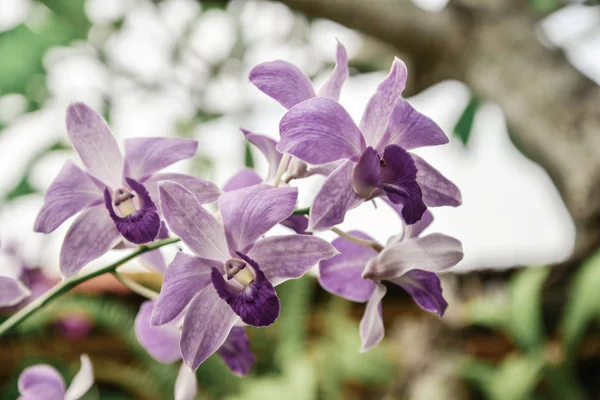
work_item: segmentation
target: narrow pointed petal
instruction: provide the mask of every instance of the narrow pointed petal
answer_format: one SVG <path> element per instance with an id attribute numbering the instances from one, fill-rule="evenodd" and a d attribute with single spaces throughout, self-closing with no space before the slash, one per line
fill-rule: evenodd
<path id="1" fill-rule="evenodd" d="M 270 62 L 266 62 L 258 65 L 252 69 L 249 76 L 250 82 L 256 86 L 261 91 L 277 101 L 286 108 L 289 109 L 297 104 L 316 96 L 311 81 L 301 70 L 292 64 L 281 60 L 277 60 Z"/>
<path id="2" fill-rule="evenodd" d="M 391 281 L 405 290 L 411 295 L 420 308 L 429 312 L 436 312 L 441 319 L 448 305 L 442 294 L 442 289 L 439 277 L 434 273 L 415 269 L 408 272 L 399 278 L 393 279 Z"/>
<path id="3" fill-rule="evenodd" d="M 139 257 L 138 255 L 140 261 L 143 266 L 152 271 L 157 272 L 161 274 L 165 274 L 167 270 L 167 266 L 163 256 L 159 248 L 158 249 L 141 254 Z M 159 236 L 157 239 L 160 239 L 160 233 Z"/>
<path id="4" fill-rule="evenodd" d="M 398 99 L 390 118 L 385 132 L 376 147 L 378 151 L 382 151 L 387 145 L 394 144 L 398 145 L 407 150 L 428 146 L 435 146 L 445 144 L 449 142 L 448 137 L 434 121 L 417 111 L 404 99 Z"/>
<path id="5" fill-rule="evenodd" d="M 328 98 L 318 97 L 306 101 L 293 108 L 285 114 L 280 123 L 280 131 L 281 139 L 276 149 L 283 153 L 289 153 L 310 164 L 323 164 L 342 159 L 351 159 L 358 160 L 366 147 L 363 135 L 346 110 L 337 102 Z"/>
<path id="6" fill-rule="evenodd" d="M 152 176 L 153 177 L 144 182 L 144 184 L 155 204 L 159 204 L 158 183 L 165 181 L 176 182 L 194 194 L 198 201 L 202 204 L 212 203 L 218 199 L 222 192 L 218 186 L 212 182 L 189 175 L 178 173 L 159 173 Z"/>
<path id="7" fill-rule="evenodd" d="M 241 291 L 237 291 L 230 286 L 224 279 L 220 271 L 213 269 L 211 274 L 212 282 L 220 298 L 224 300 L 241 319 L 246 324 L 259 327 L 269 326 L 276 320 L 279 315 L 280 309 L 280 303 L 274 288 L 255 261 L 238 252 L 237 255 L 250 265 L 254 270 L 256 276 L 254 280 L 244 287 Z"/>
<path id="8" fill-rule="evenodd" d="M 6 276 L 0 276 L 0 307 L 8 307 L 16 305 L 26 298 L 31 295 L 31 291 L 20 281 Z"/>
<path id="9" fill-rule="evenodd" d="M 402 93 L 406 85 L 407 71 L 406 66 L 400 59 L 395 58 L 389 74 L 379 86 L 367 104 L 359 126 L 365 138 L 367 145 L 374 146 L 378 144 L 386 129 L 389 120 L 398 99 Z"/>
<path id="10" fill-rule="evenodd" d="M 299 234 L 311 234 L 310 232 L 306 232 L 308 228 L 309 220 L 305 215 L 291 215 L 291 216 L 280 222 L 280 224 L 290 229 Z"/>
<path id="11" fill-rule="evenodd" d="M 431 272 L 441 272 L 456 265 L 463 257 L 462 245 L 460 241 L 449 236 L 437 233 L 433 233 L 422 237 L 400 241 L 384 249 L 379 255 L 376 262 L 368 264 L 363 276 L 376 280 L 391 279 L 400 277 L 409 271 L 415 269 L 419 269 Z"/>
<path id="12" fill-rule="evenodd" d="M 66 122 L 67 130 L 72 144 L 89 173 L 114 189 L 121 185 L 123 166 L 123 158 L 116 140 L 102 116 L 83 103 L 74 103 L 67 108 Z"/>
<path id="13" fill-rule="evenodd" d="M 348 66 L 348 59 L 347 52 L 344 46 L 338 41 L 337 45 L 336 60 L 336 65 L 329 79 L 318 92 L 318 96 L 330 98 L 338 102 L 343 84 L 348 77 L 349 73 Z"/>
<path id="14" fill-rule="evenodd" d="M 352 174 L 352 184 L 355 192 L 364 198 L 368 198 L 381 184 L 380 169 L 381 171 L 380 160 L 376 152 L 372 147 L 368 147 L 359 159 L 358 163 L 354 166 Z"/>
<path id="15" fill-rule="evenodd" d="M 198 390 L 197 384 L 197 380 L 195 372 L 191 370 L 188 366 L 183 363 L 182 364 L 176 379 L 175 386 L 174 400 L 194 400 Z"/>
<path id="16" fill-rule="evenodd" d="M 321 261 L 319 265 L 319 282 L 322 287 L 329 292 L 355 302 L 366 302 L 370 297 L 375 289 L 375 284 L 372 280 L 362 278 L 363 271 L 370 260 L 376 257 L 378 253 L 373 249 L 350 242 L 342 238 L 338 238 L 332 242 L 333 246 L 340 252 L 340 254 L 328 260 Z M 349 234 L 368 240 L 374 240 L 367 235 L 359 231 L 353 231 Z"/>
<path id="17" fill-rule="evenodd" d="M 242 170 L 227 181 L 227 182 L 223 187 L 223 191 L 227 192 L 251 186 L 259 184 L 263 181 L 261 177 L 253 170 L 248 168 L 245 168 Z"/>
<path id="18" fill-rule="evenodd" d="M 417 176 L 417 182 L 421 188 L 424 202 L 428 207 L 447 206 L 456 207 L 462 205 L 462 196 L 460 191 L 456 185 L 446 178 L 432 166 L 420 157 L 413 154 L 412 156 L 418 169 Z"/>
<path id="19" fill-rule="evenodd" d="M 383 339 L 385 331 L 384 328 L 382 314 L 382 306 L 381 302 L 386 293 L 386 288 L 382 283 L 377 283 L 373 292 L 367 303 L 363 316 L 360 323 L 360 335 L 362 344 L 361 348 L 361 352 L 367 351 L 374 347 Z"/>
<path id="20" fill-rule="evenodd" d="M 224 193 L 219 199 L 218 204 L 227 238 L 227 242 L 231 251 L 244 251 L 260 237 L 277 224 L 292 214 L 295 206 L 298 193 L 297 188 L 288 187 L 284 188 L 275 188 L 263 184 Z"/>
<path id="21" fill-rule="evenodd" d="M 92 386 L 94 382 L 93 367 L 89 358 L 86 354 L 80 356 L 81 365 L 80 369 L 73 379 L 65 394 L 64 400 L 78 400 L 86 394 Z"/>
<path id="22" fill-rule="evenodd" d="M 155 173 L 179 161 L 193 157 L 196 152 L 198 144 L 197 140 L 174 138 L 164 138 L 155 137 L 151 138 L 134 138 L 125 140 L 125 165 L 124 176 L 143 181 Z"/>
<path id="23" fill-rule="evenodd" d="M 250 372 L 255 361 L 255 357 L 251 350 L 249 341 L 244 327 L 234 326 L 223 345 L 219 348 L 218 353 L 230 370 L 235 374 L 239 376 L 245 376 Z"/>
<path id="24" fill-rule="evenodd" d="M 64 380 L 58 371 L 54 368 L 45 364 L 39 364 L 27 368 L 20 374 L 18 382 L 18 389 L 21 396 L 19 399 L 28 400 L 40 399 L 51 400 L 64 400 L 65 388 Z"/>
<path id="25" fill-rule="evenodd" d="M 282 157 L 282 154 L 276 149 L 277 143 L 276 141 L 268 137 L 254 133 L 244 129 L 241 130 L 247 140 L 258 148 L 264 154 L 269 166 L 269 172 L 265 180 L 269 181 L 275 177 Z"/>
<path id="26" fill-rule="evenodd" d="M 200 291 L 207 285 L 211 283 L 211 267 L 205 262 L 197 257 L 192 256 L 179 252 L 168 268 L 164 279 L 159 297 L 152 311 L 151 323 L 155 326 L 165 324 L 174 320 L 184 309 L 196 295 Z"/>
<path id="27" fill-rule="evenodd" d="M 397 204 L 402 204 L 402 216 L 407 225 L 413 224 L 419 221 L 426 210 L 426 206 L 422 199 L 422 192 L 416 180 L 417 176 L 417 169 L 413 160 L 410 154 L 400 147 L 396 145 L 390 145 L 385 148 L 383 156 L 384 164 L 381 168 L 381 176 L 382 188 L 386 193 L 390 201 Z"/>
<path id="28" fill-rule="evenodd" d="M 85 265 L 106 253 L 111 249 L 121 240 L 122 236 L 116 228 L 105 207 L 101 205 L 93 207 L 83 211 L 74 221 L 67 232 L 60 253 L 60 270 L 63 277 L 68 278 L 72 276 L 80 270 Z"/>
<path id="29" fill-rule="evenodd" d="M 101 201 L 101 190 L 90 176 L 69 160 L 65 164 L 50 186 L 45 196 L 44 204 L 36 219 L 34 228 L 35 232 L 49 233 L 53 231 L 67 219 L 83 209 Z"/>
<path id="30" fill-rule="evenodd" d="M 104 198 L 105 206 L 118 231 L 129 241 L 136 244 L 142 244 L 154 241 L 157 237 L 161 229 L 161 223 L 157 208 L 144 185 L 130 178 L 126 178 L 128 185 L 137 195 L 142 205 L 140 209 L 124 217 L 117 216 L 114 210 L 111 197 L 108 187 L 104 192 Z"/>
<path id="31" fill-rule="evenodd" d="M 197 256 L 223 262 L 228 259 L 229 254 L 222 225 L 216 220 L 214 216 L 203 208 L 193 193 L 177 183 L 166 181 L 159 185 L 160 206 L 171 231 L 181 238 L 184 242 Z"/>
<path id="32" fill-rule="evenodd" d="M 265 238 L 257 242 L 248 253 L 248 256 L 255 260 L 261 268 L 268 280 L 275 286 L 289 279 L 293 279 L 300 278 L 314 266 L 321 261 L 330 259 L 339 253 L 331 244 L 324 240 L 310 235 L 287 235 L 285 236 L 273 236 Z"/>
<path id="33" fill-rule="evenodd" d="M 172 363 L 182 358 L 179 347 L 180 332 L 177 326 L 178 319 L 158 327 L 150 325 L 151 315 L 156 301 L 145 301 L 141 306 L 135 319 L 134 326 L 135 334 L 138 341 L 153 358 L 162 363 Z"/>
<path id="34" fill-rule="evenodd" d="M 317 231 L 326 230 L 344 221 L 346 212 L 356 207 L 365 201 L 357 194 L 352 185 L 352 174 L 353 164 L 349 159 L 328 176 L 316 197 L 310 210 L 309 223 L 310 230 Z"/>
<path id="35" fill-rule="evenodd" d="M 228 336 L 230 331 L 239 319 L 227 303 L 220 299 L 213 285 L 207 285 L 202 289 L 192 301 L 185 316 L 180 345 L 184 361 L 194 371 L 211 355 L 217 351 L 225 341 Z"/>

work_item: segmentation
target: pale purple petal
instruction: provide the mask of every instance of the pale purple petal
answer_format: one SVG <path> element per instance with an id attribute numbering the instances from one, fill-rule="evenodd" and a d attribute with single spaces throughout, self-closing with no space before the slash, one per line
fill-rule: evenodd
<path id="1" fill-rule="evenodd" d="M 239 172 L 227 181 L 223 187 L 223 191 L 227 192 L 251 186 L 259 184 L 264 180 L 253 170 L 248 168 L 244 168 Z"/>
<path id="2" fill-rule="evenodd" d="M 275 286 L 289 279 L 295 279 L 301 277 L 320 261 L 330 259 L 339 253 L 331 244 L 324 240 L 310 235 L 287 235 L 285 236 L 273 236 L 265 238 L 257 242 L 248 253 L 248 256 L 255 260 L 260 266 L 269 281 Z"/>
<path id="3" fill-rule="evenodd" d="M 460 191 L 457 186 L 446 178 L 438 171 L 428 163 L 418 156 L 412 155 L 418 170 L 417 175 L 417 181 L 422 190 L 423 200 L 426 205 L 430 207 L 445 206 L 449 206 L 456 207 L 462 205 L 462 196 Z"/>
<path id="4" fill-rule="evenodd" d="M 442 294 L 442 289 L 439 277 L 434 273 L 417 269 L 413 269 L 402 276 L 391 281 L 404 289 L 412 296 L 415 301 L 423 310 L 437 313 L 441 319 L 448 305 Z"/>
<path id="5" fill-rule="evenodd" d="M 374 249 L 367 247 L 358 245 L 342 238 L 338 238 L 331 243 L 341 253 L 329 260 L 321 261 L 319 265 L 319 282 L 322 287 L 329 292 L 355 302 L 365 302 L 368 300 L 375 289 L 375 284 L 372 280 L 363 278 L 362 273 L 368 262 L 378 254 Z M 349 234 L 368 240 L 374 240 L 367 235 L 358 231 L 353 231 Z"/>
<path id="6" fill-rule="evenodd" d="M 225 341 L 234 325 L 240 319 L 233 311 L 227 303 L 220 298 L 213 285 L 206 285 L 192 301 L 185 316 L 180 346 L 185 363 L 194 371 L 211 355 L 217 351 Z"/>
<path id="7" fill-rule="evenodd" d="M 211 203 L 217 200 L 222 192 L 218 186 L 212 182 L 189 175 L 178 173 L 158 173 L 151 178 L 144 182 L 144 184 L 155 204 L 159 204 L 158 183 L 164 181 L 169 181 L 177 183 L 193 193 L 201 204 Z"/>
<path id="8" fill-rule="evenodd" d="M 433 146 L 445 144 L 449 142 L 448 138 L 438 125 L 429 118 L 415 110 L 405 99 L 398 99 L 388 123 L 385 133 L 377 145 L 376 149 L 381 152 L 387 145 L 394 144 L 398 145 L 407 150 L 428 146 Z"/>
<path id="9" fill-rule="evenodd" d="M 380 186 L 381 182 L 380 172 L 381 170 L 380 163 L 380 159 L 376 151 L 372 147 L 368 147 L 359 159 L 358 163 L 354 166 L 352 174 L 352 184 L 354 189 L 357 194 L 366 199 Z"/>
<path id="10" fill-rule="evenodd" d="M 31 291 L 20 281 L 6 276 L 0 276 L 0 307 L 8 307 L 16 305 L 26 298 L 31 295 Z"/>
<path id="11" fill-rule="evenodd" d="M 218 200 L 219 209 L 226 232 L 228 245 L 231 252 L 244 251 L 260 237 L 277 224 L 292 214 L 294 209 L 298 193 L 297 187 L 276 188 L 266 185 L 258 185 L 224 193 Z"/>
<path id="12" fill-rule="evenodd" d="M 241 130 L 247 140 L 257 147 L 264 155 L 267 160 L 269 167 L 269 171 L 266 180 L 268 181 L 274 178 L 277 172 L 282 156 L 282 154 L 276 149 L 277 143 L 276 141 L 268 137 L 254 133 L 244 129 Z"/>
<path id="13" fill-rule="evenodd" d="M 195 372 L 190 370 L 191 369 L 182 362 L 175 384 L 174 400 L 194 400 L 198 390 L 197 385 L 197 380 Z"/>
<path id="14" fill-rule="evenodd" d="M 398 99 L 402 93 L 406 85 L 407 71 L 405 64 L 399 59 L 395 58 L 389 74 L 379 86 L 367 104 L 360 123 L 360 128 L 368 145 L 374 146 L 378 144 L 386 129 L 389 120 Z"/>
<path id="15" fill-rule="evenodd" d="M 356 162 L 366 148 L 363 136 L 347 111 L 337 102 L 328 98 L 318 97 L 306 101 L 293 108 L 285 114 L 280 123 L 280 131 L 281 139 L 276 149 L 283 153 L 289 153 L 311 164 L 323 164 L 342 159 L 352 159 Z"/>
<path id="16" fill-rule="evenodd" d="M 299 234 L 311 234 L 310 232 L 306 232 L 308 228 L 309 221 L 307 215 L 292 215 L 280 222 L 280 224 L 290 229 Z"/>
<path id="17" fill-rule="evenodd" d="M 151 321 L 152 325 L 162 325 L 174 320 L 184 309 L 191 300 L 195 297 L 198 292 L 211 282 L 210 271 L 211 273 L 211 266 L 199 258 L 179 252 L 167 270 L 162 286 L 160 294 L 152 313 Z"/>
<path id="18" fill-rule="evenodd" d="M 352 184 L 352 174 L 353 164 L 349 159 L 328 176 L 316 197 L 311 207 L 309 221 L 310 230 L 316 231 L 328 229 L 342 222 L 347 211 L 359 205 L 365 201 L 354 190 Z"/>
<path id="19" fill-rule="evenodd" d="M 64 400 L 65 388 L 64 380 L 58 371 L 54 368 L 45 364 L 39 364 L 27 368 L 20 374 L 18 382 L 18 389 L 21 396 L 19 399 L 26 400 L 34 400 L 38 399 L 51 400 Z"/>
<path id="20" fill-rule="evenodd" d="M 179 348 L 180 332 L 178 328 L 178 320 L 174 320 L 161 326 L 151 326 L 150 321 L 155 301 L 145 301 L 141 306 L 135 319 L 134 326 L 136 337 L 139 342 L 153 358 L 162 363 L 171 363 L 181 359 L 181 353 Z"/>
<path id="21" fill-rule="evenodd" d="M 175 233 L 197 256 L 218 261 L 227 261 L 228 255 L 227 244 L 222 226 L 213 215 L 203 208 L 193 193 L 177 183 L 166 181 L 159 185 L 160 206 L 171 231 Z"/>
<path id="22" fill-rule="evenodd" d="M 312 83 L 308 77 L 298 68 L 292 64 L 279 60 L 267 62 L 258 65 L 251 70 L 249 77 L 250 81 L 260 90 L 277 101 L 286 108 L 291 108 L 297 104 L 315 96 L 315 94 Z"/>
<path id="23" fill-rule="evenodd" d="M 198 144 L 196 140 L 188 139 L 151 137 L 153 138 L 134 138 L 125 140 L 125 165 L 124 176 L 143 181 L 148 178 L 153 174 L 179 161 L 193 157 L 196 152 Z"/>
<path id="24" fill-rule="evenodd" d="M 67 219 L 83 209 L 95 203 L 99 203 L 102 199 L 101 190 L 90 176 L 69 160 L 65 164 L 46 192 L 44 204 L 36 219 L 34 228 L 35 232 L 49 233 L 53 231 Z"/>
<path id="25" fill-rule="evenodd" d="M 123 158 L 116 140 L 102 116 L 83 103 L 74 103 L 67 108 L 66 123 L 68 133 L 73 146 L 90 174 L 115 189 L 122 184 Z"/>
<path id="26" fill-rule="evenodd" d="M 373 292 L 367 303 L 363 316 L 360 323 L 361 351 L 366 351 L 377 345 L 383 338 L 385 333 L 382 315 L 382 307 L 381 302 L 386 293 L 386 288 L 382 283 L 377 283 Z"/>
<path id="27" fill-rule="evenodd" d="M 336 60 L 336 65 L 329 79 L 321 88 L 318 93 L 318 96 L 330 98 L 338 102 L 343 84 L 349 75 L 348 64 L 348 56 L 345 47 L 338 41 L 337 45 Z"/>
<path id="28" fill-rule="evenodd" d="M 462 245 L 460 241 L 444 234 L 435 233 L 421 237 L 404 240 L 397 242 L 392 245 L 385 248 L 378 256 L 376 262 L 368 264 L 363 276 L 376 280 L 391 279 L 400 277 L 407 272 L 414 269 L 419 269 L 431 272 L 440 272 L 456 265 L 463 257 Z"/>
<path id="29" fill-rule="evenodd" d="M 410 225 L 405 225 L 404 227 L 403 238 L 415 238 L 419 236 L 426 228 L 430 226 L 434 219 L 432 213 L 427 209 L 419 221 L 417 223 Z"/>
<path id="30" fill-rule="evenodd" d="M 94 382 L 93 367 L 89 358 L 85 353 L 80 358 L 81 365 L 80 369 L 71 382 L 71 383 L 65 394 L 64 400 L 78 400 L 88 392 L 92 386 Z"/>
<path id="31" fill-rule="evenodd" d="M 113 222 L 104 206 L 100 205 L 84 210 L 74 221 L 70 227 L 64 239 L 60 253 L 60 269 L 61 273 L 64 278 L 69 278 L 79 271 L 82 267 L 106 253 L 111 249 L 121 240 L 122 236 L 116 228 Z"/>
<path id="32" fill-rule="evenodd" d="M 167 270 L 167 267 L 163 256 L 159 248 L 155 250 L 151 251 L 141 254 L 138 258 L 142 265 L 152 271 L 159 272 L 157 273 L 165 274 Z M 160 237 L 160 233 L 159 235 L 158 240 Z"/>
<path id="33" fill-rule="evenodd" d="M 249 341 L 244 328 L 239 326 L 234 326 L 230 332 L 229 335 L 223 345 L 219 348 L 218 353 L 230 370 L 238 376 L 245 376 L 250 372 L 255 361 L 255 357 L 251 350 Z"/>

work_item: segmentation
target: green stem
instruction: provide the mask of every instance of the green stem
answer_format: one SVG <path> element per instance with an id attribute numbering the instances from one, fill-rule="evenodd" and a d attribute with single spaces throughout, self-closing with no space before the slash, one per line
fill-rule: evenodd
<path id="1" fill-rule="evenodd" d="M 310 207 L 306 207 L 308 208 L 297 209 L 293 211 L 293 215 L 308 215 L 310 211 Z"/>
<path id="2" fill-rule="evenodd" d="M 120 266 L 142 254 L 179 241 L 179 238 L 169 238 L 145 245 L 140 246 L 137 250 L 125 257 L 109 265 L 92 272 L 82 275 L 76 275 L 59 283 L 47 292 L 33 301 L 10 317 L 0 325 L 0 337 L 13 329 L 33 314 L 51 302 L 58 297 L 64 294 L 73 288 L 84 282 L 101 275 L 114 272 Z"/>
<path id="3" fill-rule="evenodd" d="M 112 275 L 118 280 L 126 287 L 135 293 L 150 300 L 155 300 L 159 297 L 159 293 L 145 287 L 145 286 L 141 285 L 133 280 L 125 277 L 118 272 L 113 270 Z"/>

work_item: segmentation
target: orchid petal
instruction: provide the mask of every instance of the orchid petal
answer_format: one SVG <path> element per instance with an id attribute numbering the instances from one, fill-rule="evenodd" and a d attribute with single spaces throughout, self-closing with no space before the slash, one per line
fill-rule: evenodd
<path id="1" fill-rule="evenodd" d="M 279 60 L 267 62 L 258 65 L 252 69 L 249 76 L 249 80 L 261 91 L 277 101 L 286 108 L 289 109 L 297 104 L 316 96 L 311 80 L 301 70 L 292 64 Z"/>
<path id="2" fill-rule="evenodd" d="M 0 307 L 7 307 L 16 305 L 26 298 L 31 295 L 31 291 L 20 281 L 6 276 L 0 276 Z"/>
<path id="3" fill-rule="evenodd" d="M 192 301 L 185 316 L 180 345 L 184 361 L 194 371 L 211 355 L 217 351 L 225 341 L 228 336 L 230 331 L 239 319 L 227 303 L 219 298 L 217 291 L 213 285 L 207 285 L 200 291 Z"/>
<path id="4" fill-rule="evenodd" d="M 229 248 L 232 253 L 236 251 L 244 251 L 260 237 L 277 224 L 292 214 L 294 209 L 298 193 L 297 188 L 288 187 L 284 188 L 275 188 L 262 184 L 224 193 L 218 200 L 218 204 L 226 234 Z"/>
<path id="5" fill-rule="evenodd" d="M 329 242 L 317 237 L 308 235 L 287 235 L 285 236 L 271 236 L 258 241 L 248 253 L 248 256 L 255 260 L 260 266 L 268 280 L 275 286 L 276 286 L 289 279 L 295 279 L 301 277 L 320 261 L 330 259 L 339 253 Z"/>
<path id="6" fill-rule="evenodd" d="M 380 172 L 381 170 L 379 157 L 377 153 L 372 147 L 368 147 L 359 159 L 358 163 L 354 166 L 352 174 L 352 184 L 354 189 L 357 194 L 366 199 L 372 194 L 372 192 L 380 186 L 381 182 Z"/>
<path id="7" fill-rule="evenodd" d="M 365 141 L 360 131 L 346 110 L 337 102 L 328 98 L 318 97 L 306 101 L 296 106 L 286 113 L 280 123 L 280 131 L 281 139 L 276 149 L 283 153 L 289 153 L 310 164 L 323 164 L 342 159 L 358 159 L 366 148 Z"/>
<path id="8" fill-rule="evenodd" d="M 153 326 L 162 325 L 174 320 L 194 298 L 198 292 L 211 282 L 211 266 L 199 258 L 179 252 L 167 270 L 162 286 L 160 294 L 152 312 L 151 323 Z"/>
<path id="9" fill-rule="evenodd" d="M 66 220 L 88 206 L 101 201 L 101 190 L 94 181 L 92 177 L 78 167 L 69 159 L 65 164 L 46 192 L 44 204 L 36 219 L 34 228 L 35 232 L 49 233 L 53 231 Z"/>
<path id="10" fill-rule="evenodd" d="M 235 374 L 239 376 L 245 376 L 250 372 L 255 361 L 255 357 L 251 350 L 249 341 L 244 327 L 234 326 L 230 332 L 229 335 L 223 345 L 219 348 L 218 353 L 230 370 Z"/>
<path id="11" fill-rule="evenodd" d="M 398 215 L 402 219 L 403 223 L 403 234 L 394 237 L 400 240 L 410 238 L 418 237 L 424 230 L 430 226 L 434 219 L 433 215 L 430 210 L 426 210 L 423 214 L 420 220 L 414 224 L 410 225 L 406 224 L 403 219 L 402 214 L 403 204 L 396 204 L 392 202 L 386 198 L 381 199 L 392 208 Z"/>
<path id="12" fill-rule="evenodd" d="M 138 258 L 143 266 L 152 271 L 159 272 L 157 273 L 165 274 L 167 270 L 167 267 L 163 256 L 159 248 L 145 253 L 141 254 Z M 161 238 L 159 233 L 157 240 Z"/>
<path id="13" fill-rule="evenodd" d="M 158 327 L 150 324 L 151 317 L 155 301 L 145 301 L 141 306 L 135 320 L 134 324 L 135 334 L 138 341 L 153 358 L 162 363 L 171 363 L 182 358 L 179 346 L 180 332 L 178 328 L 178 321 L 175 320 Z"/>
<path id="14" fill-rule="evenodd" d="M 383 338 L 385 333 L 384 328 L 382 314 L 382 307 L 381 302 L 386 293 L 386 287 L 380 283 L 376 283 L 375 288 L 367 303 L 363 316 L 360 323 L 361 351 L 362 352 L 366 351 L 376 346 Z"/>
<path id="15" fill-rule="evenodd" d="M 70 227 L 64 239 L 60 253 L 60 270 L 63 277 L 68 278 L 72 276 L 80 270 L 85 265 L 106 253 L 116 245 L 121 239 L 121 235 L 115 226 L 104 206 L 96 206 L 85 210 L 76 218 Z"/>
<path id="16" fill-rule="evenodd" d="M 194 371 L 191 371 L 189 367 L 183 363 L 182 363 L 176 379 L 175 386 L 174 400 L 194 400 L 198 391 L 196 375 Z"/>
<path id="17" fill-rule="evenodd" d="M 307 231 L 309 222 L 308 218 L 304 215 L 292 215 L 280 222 L 280 224 L 292 230 L 298 234 L 312 234 Z"/>
<path id="18" fill-rule="evenodd" d="M 39 364 L 27 368 L 20 374 L 18 382 L 18 389 L 21 396 L 19 399 L 26 400 L 44 399 L 47 400 L 64 400 L 65 388 L 65 384 L 64 380 L 58 371 L 54 368 L 45 364 Z"/>
<path id="19" fill-rule="evenodd" d="M 439 277 L 435 273 L 417 269 L 413 269 L 402 276 L 398 278 L 392 279 L 390 281 L 401 287 L 412 296 L 415 301 L 423 310 L 437 313 L 441 319 L 448 305 L 442 294 L 442 289 Z"/>
<path id="20" fill-rule="evenodd" d="M 158 183 L 165 181 L 169 181 L 177 183 L 193 193 L 201 204 L 211 203 L 217 200 L 223 191 L 215 184 L 209 181 L 185 174 L 177 173 L 158 173 L 151 178 L 144 182 L 144 184 L 155 204 L 159 204 Z"/>
<path id="21" fill-rule="evenodd" d="M 94 383 L 93 367 L 89 358 L 85 353 L 80 358 L 81 365 L 80 369 L 71 382 L 71 383 L 64 396 L 64 400 L 78 400 L 88 392 Z"/>
<path id="22" fill-rule="evenodd" d="M 366 106 L 359 126 L 368 145 L 374 146 L 378 144 L 386 129 L 389 120 L 398 99 L 402 93 L 406 85 L 407 71 L 406 66 L 400 59 L 395 58 L 389 74 L 378 87 Z"/>
<path id="23" fill-rule="evenodd" d="M 356 302 L 366 302 L 370 297 L 375 289 L 375 283 L 369 279 L 363 279 L 362 273 L 368 262 L 379 254 L 374 249 L 356 244 L 342 238 L 338 238 L 331 243 L 341 253 L 336 256 L 328 260 L 321 261 L 319 265 L 319 282 L 322 288 L 331 293 Z M 357 231 L 349 232 L 349 233 L 360 238 L 373 241 L 373 239 L 361 232 Z"/>
<path id="24" fill-rule="evenodd" d="M 217 261 L 224 261 L 228 259 L 227 244 L 222 226 L 213 215 L 204 209 L 192 192 L 177 183 L 166 181 L 159 184 L 159 195 L 161 208 L 171 231 L 175 233 L 197 256 Z"/>
<path id="25" fill-rule="evenodd" d="M 269 167 L 269 172 L 265 180 L 269 181 L 275 177 L 283 155 L 276 149 L 277 143 L 276 141 L 268 137 L 254 133 L 244 129 L 241 130 L 247 140 L 258 148 L 263 154 L 267 160 Z"/>
<path id="26" fill-rule="evenodd" d="M 151 138 L 134 138 L 125 140 L 125 165 L 124 176 L 139 180 L 143 182 L 153 174 L 179 161 L 193 157 L 196 152 L 198 144 L 197 140 L 174 138 L 163 138 L 153 137 Z"/>
<path id="27" fill-rule="evenodd" d="M 398 145 L 407 150 L 428 146 L 433 146 L 445 144 L 449 142 L 448 138 L 438 125 L 429 118 L 415 110 L 405 99 L 398 99 L 389 120 L 385 133 L 378 143 L 376 147 L 378 151 L 382 151 L 387 145 L 394 144 Z"/>
<path id="28" fill-rule="evenodd" d="M 66 119 L 67 130 L 73 146 L 90 174 L 115 189 L 122 184 L 123 158 L 116 140 L 102 116 L 83 103 L 74 103 L 68 107 Z"/>
<path id="29" fill-rule="evenodd" d="M 359 205 L 365 201 L 354 190 L 352 184 L 352 177 L 353 163 L 349 160 L 344 163 L 328 176 L 314 201 L 310 211 L 309 224 L 310 230 L 316 231 L 328 229 L 342 222 L 347 211 Z"/>
<path id="30" fill-rule="evenodd" d="M 223 187 L 223 191 L 227 192 L 251 186 L 259 184 L 263 181 L 261 177 L 253 170 L 248 168 L 244 168 L 239 172 L 227 181 L 227 182 Z"/>
<path id="31" fill-rule="evenodd" d="M 456 207 L 462 205 L 462 196 L 460 191 L 456 185 L 446 178 L 438 171 L 428 163 L 418 156 L 412 155 L 418 171 L 417 174 L 417 181 L 422 191 L 423 200 L 426 205 L 430 207 L 445 206 L 449 206 Z"/>
<path id="32" fill-rule="evenodd" d="M 348 77 L 349 73 L 348 66 L 348 56 L 345 48 L 338 40 L 336 55 L 336 65 L 329 79 L 321 88 L 318 93 L 318 96 L 330 98 L 338 102 L 343 84 Z"/>
<path id="33" fill-rule="evenodd" d="M 404 240 L 397 242 L 392 245 L 385 248 L 378 256 L 376 262 L 369 264 L 365 270 L 363 276 L 376 280 L 399 278 L 410 270 L 419 269 L 430 272 L 440 272 L 456 265 L 463 257 L 462 245 L 460 241 L 449 236 L 437 233 L 421 237 Z"/>

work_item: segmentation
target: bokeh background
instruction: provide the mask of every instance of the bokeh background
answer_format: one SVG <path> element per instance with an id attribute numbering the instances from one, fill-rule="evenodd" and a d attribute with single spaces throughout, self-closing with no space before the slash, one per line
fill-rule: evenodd
<path id="1" fill-rule="evenodd" d="M 68 223 L 50 235 L 35 234 L 32 227 L 46 190 L 66 159 L 76 159 L 65 134 L 64 115 L 68 103 L 82 100 L 104 114 L 119 139 L 144 136 L 189 137 L 201 142 L 197 156 L 175 168 L 222 184 L 244 165 L 266 172 L 267 164 L 260 154 L 244 142 L 239 126 L 276 138 L 284 108 L 249 84 L 248 71 L 259 62 L 281 59 L 295 63 L 320 85 L 334 66 L 336 38 L 348 48 L 351 72 L 340 100 L 356 120 L 396 55 L 408 63 L 409 83 L 405 94 L 414 107 L 434 119 L 450 137 L 449 145 L 418 152 L 462 188 L 464 205 L 457 209 L 434 209 L 434 230 L 462 239 L 466 258 L 443 278 L 444 293 L 450 305 L 443 320 L 419 310 L 400 289 L 387 295 L 383 306 L 387 337 L 374 351 L 359 353 L 358 323 L 364 306 L 334 298 L 319 288 L 313 275 L 278 287 L 283 307 L 278 323 L 266 329 L 248 329 L 258 361 L 250 378 L 233 377 L 218 358 L 211 358 L 198 371 L 201 399 L 600 399 L 600 253 L 600 87 L 600 7 L 593 2 L 550 0 L 291 0 L 274 1 L 116 0 L 0 0 L 0 275 L 20 275 L 35 293 L 42 293 L 58 280 L 58 254 Z M 178 366 L 157 364 L 137 343 L 131 327 L 141 299 L 112 279 L 98 278 L 51 305 L 0 342 L 0 399 L 16 399 L 16 380 L 23 367 L 40 362 L 53 364 L 70 380 L 76 371 L 80 352 L 90 354 L 98 383 L 86 399 L 171 399 Z M 401 229 L 398 219 L 382 204 L 376 209 L 367 205 L 349 213 L 342 229 L 362 228 L 381 242 Z M 132 261 L 125 269 L 129 277 L 158 290 L 161 280 Z M 312 177 L 301 183 L 300 206 L 308 206 L 323 178 Z M 117 249 L 86 267 L 94 269 L 125 254 Z M 0 320 L 14 311 L 2 310 Z"/>

